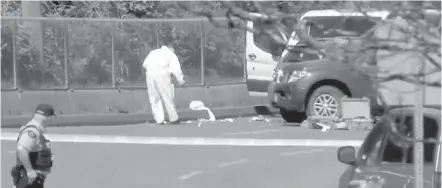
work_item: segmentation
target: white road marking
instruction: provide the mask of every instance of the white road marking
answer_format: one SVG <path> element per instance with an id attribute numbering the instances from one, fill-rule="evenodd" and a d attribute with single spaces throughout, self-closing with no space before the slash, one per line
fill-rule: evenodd
<path id="1" fill-rule="evenodd" d="M 230 166 L 232 165 L 244 163 L 250 161 L 246 159 L 242 159 L 240 160 L 233 161 L 222 163 L 217 165 L 217 167 L 221 167 L 219 168 Z"/>
<path id="2" fill-rule="evenodd" d="M 226 133 L 222 135 L 244 135 L 251 134 L 251 132 L 234 132 L 232 133 Z"/>
<path id="3" fill-rule="evenodd" d="M 252 134 L 262 134 L 267 133 L 280 131 L 281 130 L 273 129 L 266 129 L 268 130 L 263 130 L 253 131 Z"/>
<path id="4" fill-rule="evenodd" d="M 246 132 L 240 132 L 226 133 L 222 135 L 249 135 L 253 134 L 255 135 L 267 133 L 280 131 L 281 130 L 273 129 L 263 129 L 265 130 L 261 130 Z"/>
<path id="5" fill-rule="evenodd" d="M 48 134 L 47 137 L 53 142 L 85 143 L 102 143 L 125 144 L 163 145 L 170 145 L 205 146 L 209 145 L 216 146 L 300 146 L 323 147 L 358 146 L 362 144 L 362 140 L 326 140 L 318 139 L 320 140 L 310 139 L 260 139 L 238 138 L 212 138 L 190 137 L 152 137 L 130 136 L 121 136 L 99 135 L 79 135 L 57 134 Z M 8 141 L 16 141 L 16 133 L 2 132 L 0 139 Z"/>
<path id="6" fill-rule="evenodd" d="M 288 156 L 302 154 L 317 152 L 320 152 L 324 150 L 306 150 L 304 151 L 300 151 L 285 153 L 281 153 L 280 156 Z"/>
<path id="7" fill-rule="evenodd" d="M 202 171 L 195 171 L 181 176 L 177 179 L 181 180 L 185 180 L 188 179 L 192 177 L 203 173 Z"/>

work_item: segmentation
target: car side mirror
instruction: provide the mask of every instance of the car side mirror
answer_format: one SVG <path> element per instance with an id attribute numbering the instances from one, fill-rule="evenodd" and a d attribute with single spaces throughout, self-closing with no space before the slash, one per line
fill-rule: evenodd
<path id="1" fill-rule="evenodd" d="M 278 62 L 280 60 L 280 56 L 272 55 L 272 58 L 274 62 Z"/>
<path id="2" fill-rule="evenodd" d="M 354 165 L 356 161 L 356 152 L 354 147 L 352 146 L 343 146 L 345 147 L 340 147 L 338 150 L 338 160 L 342 163 L 350 165 Z"/>
<path id="3" fill-rule="evenodd" d="M 272 55 L 272 57 L 275 56 L 279 57 L 285 49 L 285 47 L 277 44 L 271 44 L 270 52 Z"/>

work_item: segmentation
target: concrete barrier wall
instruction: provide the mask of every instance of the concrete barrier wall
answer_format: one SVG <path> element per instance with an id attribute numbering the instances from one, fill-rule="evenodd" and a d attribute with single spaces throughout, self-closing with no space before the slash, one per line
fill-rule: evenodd
<path id="1" fill-rule="evenodd" d="M 47 103 L 53 105 L 58 115 L 93 114 L 122 114 L 149 113 L 151 112 L 148 94 L 146 89 L 130 89 L 112 90 L 85 90 L 63 91 L 2 91 L 1 101 L 2 111 L 2 118 L 22 116 L 28 116 L 32 114 L 35 108 L 38 103 Z M 263 105 L 267 105 L 265 98 L 250 98 L 245 84 L 238 84 L 234 85 L 230 85 L 201 87 L 175 88 L 175 102 L 178 110 L 187 110 L 192 100 L 201 100 L 210 108 L 216 108 Z"/>

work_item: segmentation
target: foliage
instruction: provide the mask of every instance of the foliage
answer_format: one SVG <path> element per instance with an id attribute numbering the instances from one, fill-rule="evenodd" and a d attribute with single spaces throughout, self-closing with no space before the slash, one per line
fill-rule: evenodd
<path id="1" fill-rule="evenodd" d="M 81 21 L 54 20 L 36 21 L 17 21 L 17 68 L 18 86 L 22 89 L 34 89 L 63 88 L 68 79 L 70 88 L 82 88 L 113 87 L 112 72 L 115 71 L 115 84 L 120 87 L 127 86 L 145 87 L 144 72 L 141 68 L 142 62 L 150 50 L 160 46 L 162 38 L 166 35 L 175 36 L 177 53 L 181 61 L 186 80 L 190 83 L 201 83 L 201 62 L 205 63 L 204 71 L 206 83 L 236 82 L 244 80 L 244 50 L 240 41 L 244 40 L 244 32 L 237 30 L 233 30 L 213 28 L 210 24 L 202 19 L 191 21 L 149 21 L 149 18 L 196 18 L 193 14 L 183 11 L 170 2 L 140 2 L 118 1 L 107 2 L 91 1 L 46 1 L 41 3 L 42 9 L 42 16 L 49 17 L 94 18 L 115 18 L 136 19 L 140 17 L 140 21 L 120 22 L 107 22 L 87 20 Z M 2 19 L 2 55 L 2 69 L 2 80 L 9 84 L 3 84 L 3 88 L 11 88 L 13 79 L 12 35 L 13 21 Z M 2 16 L 21 16 L 21 2 L 10 1 L 3 2 Z M 32 32 L 38 25 L 44 32 L 42 48 Z M 114 42 L 114 52 L 112 52 L 112 35 Z M 201 47 L 205 56 L 201 60 Z M 201 40 L 205 41 L 202 48 Z M 68 73 L 65 79 L 66 68 Z"/>

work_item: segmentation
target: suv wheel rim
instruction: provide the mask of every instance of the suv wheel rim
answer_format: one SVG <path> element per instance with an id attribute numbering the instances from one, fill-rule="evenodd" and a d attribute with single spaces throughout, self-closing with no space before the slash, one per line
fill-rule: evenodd
<path id="1" fill-rule="evenodd" d="M 338 103 L 336 99 L 332 96 L 328 94 L 321 94 L 314 100 L 313 107 L 314 114 L 318 116 L 337 116 L 338 110 Z"/>

